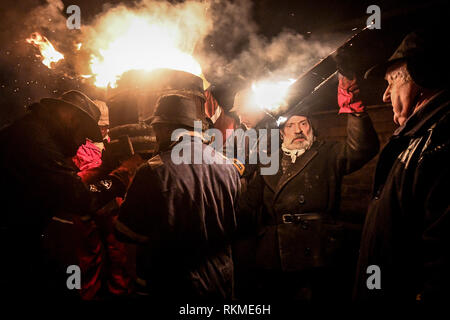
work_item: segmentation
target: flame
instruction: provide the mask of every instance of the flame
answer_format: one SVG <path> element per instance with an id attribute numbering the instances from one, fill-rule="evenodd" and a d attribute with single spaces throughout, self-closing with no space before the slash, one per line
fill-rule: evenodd
<path id="1" fill-rule="evenodd" d="M 252 84 L 252 104 L 264 110 L 272 111 L 276 111 L 280 107 L 286 104 L 285 100 L 290 86 L 296 79 L 287 79 L 289 80 L 277 81 L 262 81 Z"/>
<path id="2" fill-rule="evenodd" d="M 191 55 L 197 39 L 191 35 L 196 32 L 188 29 L 180 23 L 180 17 L 173 19 L 168 15 L 150 15 L 147 11 L 146 13 L 130 11 L 126 11 L 119 14 L 112 13 L 102 21 L 103 31 L 97 30 L 93 46 L 99 54 L 92 54 L 90 64 L 91 71 L 95 78 L 95 85 L 99 87 L 115 86 L 116 82 L 124 72 L 131 70 L 144 70 L 149 71 L 159 68 L 165 68 L 185 71 L 200 76 L 202 72 L 200 65 Z M 195 19 L 195 14 L 186 10 L 187 19 Z"/>
<path id="3" fill-rule="evenodd" d="M 30 35 L 30 38 L 26 39 L 27 43 L 32 44 L 40 50 L 40 55 L 35 55 L 38 57 L 43 57 L 42 63 L 46 66 L 51 69 L 51 63 L 56 63 L 62 59 L 64 59 L 64 55 L 57 51 L 46 37 L 37 32 L 35 32 Z"/>

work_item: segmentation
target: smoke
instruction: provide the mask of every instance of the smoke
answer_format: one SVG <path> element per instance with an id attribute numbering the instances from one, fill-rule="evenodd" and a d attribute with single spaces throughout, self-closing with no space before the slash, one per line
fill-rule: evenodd
<path id="1" fill-rule="evenodd" d="M 76 88 L 77 84 L 71 83 L 64 74 L 73 70 L 68 59 L 60 63 L 61 69 L 56 72 L 42 65 L 36 49 L 25 41 L 33 32 L 39 32 L 47 37 L 59 51 L 65 52 L 69 50 L 67 46 L 68 41 L 75 33 L 68 34 L 65 24 L 66 18 L 63 14 L 64 4 L 59 0 L 38 1 L 34 0 L 22 0 L 19 5 L 18 1 L 2 0 L 0 12 L 0 40 L 1 44 L 0 51 L 0 127 L 23 113 L 26 106 L 45 96 L 58 95 L 60 91 L 69 87 Z"/>
<path id="2" fill-rule="evenodd" d="M 20 0 L 20 7 L 17 0 L 3 0 L 1 10 L 2 18 L 0 21 L 1 30 L 0 31 L 2 42 L 11 42 L 20 41 L 24 37 L 35 31 L 43 33 L 49 38 L 58 37 L 63 37 L 65 33 L 63 29 L 65 25 L 65 17 L 61 14 L 65 4 L 60 0 L 49 0 L 45 1 L 31 0 Z"/>
<path id="3" fill-rule="evenodd" d="M 2 0 L 0 27 L 0 40 L 3 44 L 0 53 L 0 88 L 1 118 L 13 118 L 12 114 L 23 111 L 23 107 L 45 96 L 59 96 L 64 90 L 75 89 L 82 90 L 96 98 L 102 99 L 102 91 L 95 87 L 92 79 L 84 79 L 79 76 L 92 73 L 91 64 L 92 57 L 102 58 L 101 52 L 108 48 L 108 41 L 122 31 L 117 21 L 125 21 L 134 15 L 146 19 L 173 22 L 182 33 L 182 37 L 177 40 L 181 50 L 194 56 L 199 63 L 207 80 L 212 83 L 218 83 L 238 80 L 248 85 L 255 81 L 271 79 L 284 80 L 297 77 L 336 48 L 337 44 L 345 37 L 341 34 L 333 34 L 326 37 L 306 37 L 291 30 L 284 30 L 275 37 L 269 38 L 261 34 L 252 16 L 253 5 L 251 0 L 229 1 L 231 0 L 179 1 L 159 1 L 145 0 L 115 4 L 107 3 L 100 7 L 95 3 L 83 0 L 82 13 L 82 24 L 80 30 L 69 30 L 66 25 L 67 17 L 64 3 L 60 0 L 22 0 L 19 7 L 16 0 Z M 65 58 L 56 64 L 53 69 L 46 68 L 40 61 L 35 48 L 24 41 L 34 32 L 38 32 L 45 36 Z M 144 35 L 138 41 L 145 43 L 152 43 L 152 38 Z M 90 8 L 96 12 L 87 14 L 84 8 Z M 78 43 L 82 43 L 81 50 L 75 49 Z"/>
<path id="4" fill-rule="evenodd" d="M 136 69 L 150 70 L 161 67 L 178 69 L 200 75 L 201 67 L 192 57 L 195 46 L 207 35 L 212 26 L 206 12 L 208 2 L 188 1 L 174 4 L 147 0 L 142 0 L 131 7 L 123 5 L 109 7 L 96 17 L 92 24 L 83 29 L 83 47 L 91 51 L 91 70 L 95 77 L 96 85 L 105 86 L 109 83 L 114 83 L 117 78 L 127 70 Z"/>
<path id="5" fill-rule="evenodd" d="M 68 71 L 73 67 L 66 61 L 70 60 L 71 54 L 74 50 L 74 46 L 81 33 L 77 30 L 69 30 L 66 25 L 67 16 L 64 11 L 64 3 L 60 0 L 33 1 L 25 0 L 23 4 L 20 8 L 16 5 L 10 4 L 5 15 L 6 17 L 13 13 L 14 18 L 7 22 L 2 22 L 2 29 L 11 31 L 6 36 L 1 38 L 2 40 L 13 44 L 10 49 L 20 56 L 30 55 L 34 57 L 37 53 L 35 49 L 25 43 L 25 39 L 29 37 L 33 32 L 37 32 L 45 36 L 54 45 L 56 49 L 69 57 L 65 62 L 67 70 Z"/>
<path id="6" fill-rule="evenodd" d="M 291 78 L 296 78 L 334 50 L 346 36 L 342 34 L 331 34 L 315 38 L 311 36 L 306 37 L 292 30 L 282 30 L 280 34 L 270 39 L 259 33 L 258 27 L 252 16 L 252 1 L 217 1 L 211 2 L 210 13 L 214 28 L 205 38 L 197 52 L 202 62 L 203 70 L 208 80 L 215 82 L 232 81 L 241 80 L 246 86 L 251 82 L 263 79 L 285 80 Z"/>

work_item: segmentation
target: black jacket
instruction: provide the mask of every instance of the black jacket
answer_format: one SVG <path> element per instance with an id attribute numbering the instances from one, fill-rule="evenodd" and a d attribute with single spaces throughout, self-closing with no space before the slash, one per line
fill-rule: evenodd
<path id="1" fill-rule="evenodd" d="M 140 244 L 137 259 L 137 274 L 145 283 L 152 297 L 160 299 L 223 299 L 232 297 L 233 269 L 231 257 L 230 239 L 236 228 L 236 215 L 235 208 L 240 187 L 239 174 L 231 162 L 205 144 L 197 137 L 184 136 L 182 140 L 171 149 L 162 152 L 140 167 L 122 205 L 116 227 L 118 233 Z M 196 164 L 183 163 L 175 164 L 172 158 L 172 151 L 177 152 L 184 148 L 194 150 L 191 156 L 203 154 L 203 162 Z M 225 164 L 207 163 L 216 160 Z"/>
<path id="2" fill-rule="evenodd" d="M 95 192 L 81 180 L 73 163 L 63 153 L 63 147 L 57 135 L 51 114 L 42 109 L 34 110 L 0 132 L 0 142 L 2 150 L 0 157 L 0 169 L 2 173 L 0 235 L 0 247 L 3 259 L 0 266 L 3 276 L 0 280 L 1 287 L 12 296 L 11 290 L 16 290 L 22 297 L 37 291 L 41 296 L 54 295 L 61 297 L 65 294 L 72 295 L 66 287 L 66 268 L 57 261 L 48 261 L 51 253 L 44 250 L 43 243 L 46 229 L 54 216 L 64 216 L 69 213 L 87 217 L 107 202 L 124 191 L 124 186 L 118 180 L 104 180 L 93 186 Z M 69 244 L 59 243 L 59 247 L 65 248 Z M 61 240 L 55 239 L 55 243 Z M 53 257 L 57 260 L 61 257 Z"/>
<path id="3" fill-rule="evenodd" d="M 378 299 L 389 301 L 444 298 L 449 296 L 450 276 L 449 270 L 450 234 L 450 165 L 450 116 L 449 91 L 445 90 L 438 94 L 417 112 L 410 116 L 403 126 L 396 131 L 381 153 L 377 166 L 374 184 L 374 191 L 368 211 L 362 236 L 355 291 L 355 299 L 360 300 Z M 367 288 L 366 282 L 369 275 L 366 268 L 371 265 L 377 265 L 381 272 L 381 290 Z"/>
<path id="4" fill-rule="evenodd" d="M 302 155 L 283 173 L 280 167 L 277 175 L 256 175 L 249 185 L 248 190 L 242 197 L 240 204 L 242 212 L 242 216 L 247 218 L 246 225 L 258 225 L 255 254 L 256 268 L 275 271 L 298 271 L 324 265 L 325 250 L 332 250 L 334 243 L 333 233 L 338 231 L 334 221 L 339 209 L 341 183 L 343 176 L 360 168 L 367 162 L 376 155 L 379 147 L 378 139 L 369 116 L 365 113 L 360 116 L 348 115 L 348 134 L 346 143 L 336 142 L 315 141 L 310 149 Z M 283 216 L 287 214 L 301 214 L 301 220 L 293 223 L 283 223 Z"/>

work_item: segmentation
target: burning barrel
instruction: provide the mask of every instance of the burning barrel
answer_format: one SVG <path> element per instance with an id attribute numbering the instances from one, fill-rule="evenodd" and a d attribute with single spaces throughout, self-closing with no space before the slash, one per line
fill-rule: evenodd
<path id="1" fill-rule="evenodd" d="M 160 97 L 170 95 L 181 95 L 186 96 L 193 100 L 198 106 L 199 110 L 203 110 L 205 98 L 203 91 L 203 82 L 201 78 L 189 73 L 182 71 L 167 69 L 157 69 L 152 71 L 132 70 L 124 73 L 117 82 L 117 87 L 113 88 L 108 88 L 107 98 L 109 111 L 111 146 L 116 142 L 116 148 L 120 149 L 129 147 L 132 153 L 136 152 L 144 155 L 151 156 L 154 152 L 156 148 L 156 140 L 149 123 L 153 115 L 156 104 Z"/>

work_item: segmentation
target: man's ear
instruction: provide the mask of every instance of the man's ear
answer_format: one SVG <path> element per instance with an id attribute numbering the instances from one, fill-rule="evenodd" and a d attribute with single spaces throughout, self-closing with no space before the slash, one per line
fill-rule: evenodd
<path id="1" fill-rule="evenodd" d="M 280 134 L 281 140 L 284 140 L 284 131 L 283 133 L 284 129 L 283 127 L 281 130 L 280 128 L 280 132 L 279 130 Z"/>

